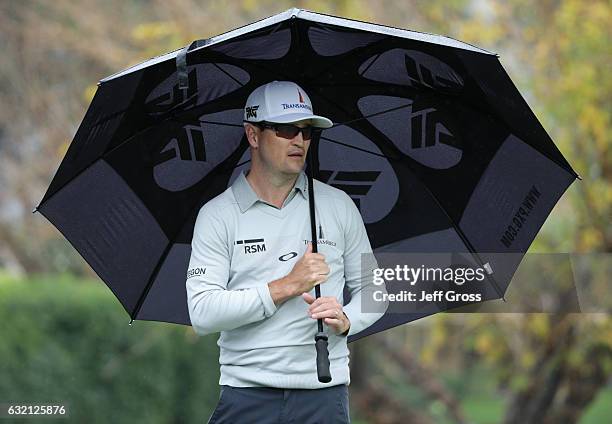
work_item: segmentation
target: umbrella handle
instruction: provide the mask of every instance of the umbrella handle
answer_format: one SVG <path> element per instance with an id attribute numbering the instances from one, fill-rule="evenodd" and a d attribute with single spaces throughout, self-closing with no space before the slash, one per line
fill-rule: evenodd
<path id="1" fill-rule="evenodd" d="M 317 356 L 316 361 L 317 368 L 318 380 L 323 383 L 329 383 L 331 380 L 330 366 L 328 348 L 328 335 L 324 332 L 318 332 L 315 336 L 315 343 Z"/>
<path id="2" fill-rule="evenodd" d="M 318 240 L 316 232 L 315 205 L 313 177 L 315 170 L 315 161 L 318 162 L 315 157 L 317 152 L 320 131 L 315 131 L 313 135 L 308 155 L 309 164 L 307 176 L 308 178 L 308 194 L 312 242 L 313 244 L 313 252 L 318 252 Z M 330 367 L 328 347 L 328 336 L 323 330 L 323 321 L 320 317 L 317 321 L 318 332 L 315 335 L 316 361 L 318 380 L 323 383 L 327 383 L 331 381 Z M 320 289 L 320 285 L 315 285 L 315 297 L 318 298 L 321 296 Z"/>

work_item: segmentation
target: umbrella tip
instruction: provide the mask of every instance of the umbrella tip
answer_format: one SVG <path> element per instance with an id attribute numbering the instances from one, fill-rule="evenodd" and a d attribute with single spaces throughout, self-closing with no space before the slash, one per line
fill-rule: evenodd
<path id="1" fill-rule="evenodd" d="M 580 175 L 576 173 L 576 178 L 582 181 L 583 179 Z"/>
<path id="2" fill-rule="evenodd" d="M 132 326 L 132 324 L 134 320 L 132 319 L 130 319 L 129 324 L 127 325 Z"/>
<path id="3" fill-rule="evenodd" d="M 37 213 L 39 209 L 38 210 L 38 206 L 37 206 L 32 210 L 32 214 L 33 214 Z"/>

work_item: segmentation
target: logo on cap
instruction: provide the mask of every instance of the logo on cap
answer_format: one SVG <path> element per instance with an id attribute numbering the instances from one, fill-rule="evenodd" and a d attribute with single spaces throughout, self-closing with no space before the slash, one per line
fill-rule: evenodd
<path id="1" fill-rule="evenodd" d="M 252 118 L 257 118 L 257 111 L 259 107 L 259 105 L 255 105 L 253 106 L 247 107 L 245 108 L 246 112 L 246 117 L 247 119 Z"/>
<path id="2" fill-rule="evenodd" d="M 300 103 L 304 103 L 304 100 L 302 95 L 300 91 L 298 89 L 299 101 Z"/>
<path id="3" fill-rule="evenodd" d="M 281 105 L 283 109 L 283 110 L 296 108 L 299 109 L 305 109 L 311 112 L 312 112 L 312 107 L 305 103 L 294 103 L 290 104 L 282 103 Z"/>

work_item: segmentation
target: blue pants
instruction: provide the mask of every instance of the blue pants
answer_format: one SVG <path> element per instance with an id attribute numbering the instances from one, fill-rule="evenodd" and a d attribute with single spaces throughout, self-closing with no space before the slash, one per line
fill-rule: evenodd
<path id="1" fill-rule="evenodd" d="M 349 411 L 348 388 L 345 384 L 319 389 L 284 389 L 261 387 L 242 387 L 221 386 L 220 398 L 216 408 L 208 421 L 209 424 L 283 424 L 287 423 L 298 424 L 337 424 L 350 423 Z"/>

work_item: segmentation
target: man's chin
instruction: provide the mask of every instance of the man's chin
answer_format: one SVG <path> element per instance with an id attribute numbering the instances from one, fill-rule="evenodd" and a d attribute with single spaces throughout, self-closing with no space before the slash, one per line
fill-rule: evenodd
<path id="1" fill-rule="evenodd" d="M 294 166 L 288 167 L 283 170 L 283 173 L 290 176 L 295 176 L 300 174 L 300 173 L 303 169 L 303 163 L 302 166 L 298 168 L 299 167 Z"/>
<path id="2" fill-rule="evenodd" d="M 297 160 L 295 163 L 291 163 L 286 167 L 286 171 L 287 173 L 298 174 L 303 170 L 304 166 L 304 161 L 299 162 L 298 164 Z"/>

